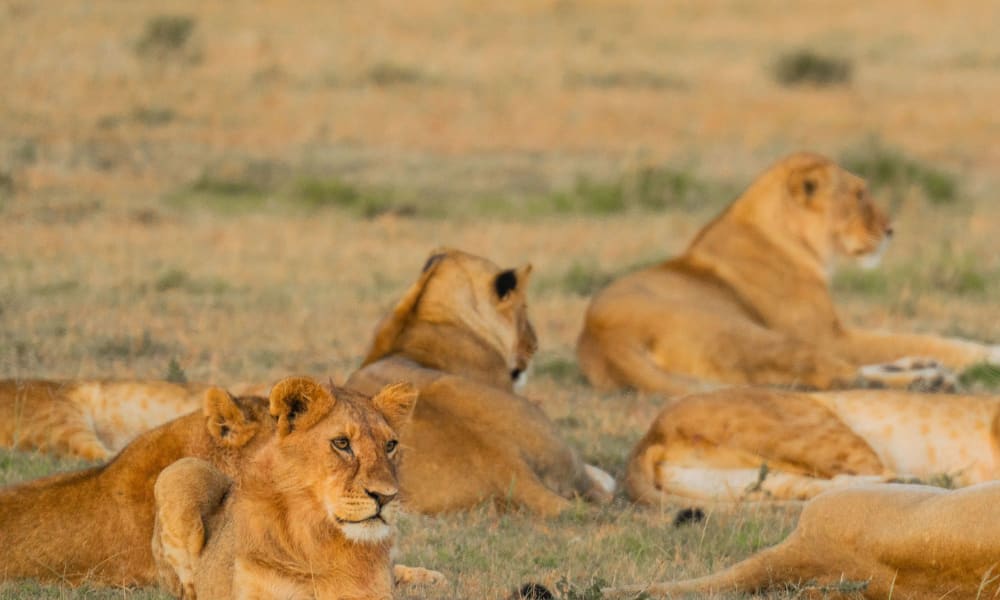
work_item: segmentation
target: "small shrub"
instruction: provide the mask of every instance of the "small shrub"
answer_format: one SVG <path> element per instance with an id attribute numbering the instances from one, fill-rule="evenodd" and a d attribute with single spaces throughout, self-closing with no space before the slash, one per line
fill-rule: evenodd
<path id="1" fill-rule="evenodd" d="M 177 358 L 171 358 L 169 363 L 167 369 L 164 379 L 169 382 L 183 384 L 189 382 L 185 372 L 176 359 Z"/>
<path id="2" fill-rule="evenodd" d="M 98 342 L 94 350 L 98 357 L 106 359 L 120 359 L 142 357 L 151 357 L 165 353 L 168 349 L 165 345 L 153 339 L 147 329 L 140 337 L 136 338 L 128 336 L 119 336 L 108 338 Z"/>
<path id="3" fill-rule="evenodd" d="M 146 21 L 144 32 L 136 44 L 136 52 L 143 57 L 162 59 L 173 56 L 183 56 L 194 31 L 196 22 L 192 17 L 184 15 L 157 15 Z"/>
<path id="4" fill-rule="evenodd" d="M 845 84 L 850 81 L 852 74 L 852 63 L 848 59 L 820 54 L 812 50 L 804 49 L 783 54 L 776 62 L 774 68 L 774 76 L 779 83 L 786 86 L 806 85 L 821 86 L 829 86 Z"/>
<path id="5" fill-rule="evenodd" d="M 154 127 L 168 124 L 175 119 L 175 114 L 173 110 L 166 108 L 139 107 L 134 110 L 132 114 L 133 120 L 148 127 Z"/>
<path id="6" fill-rule="evenodd" d="M 366 80 L 379 87 L 385 87 L 399 85 L 411 85 L 433 81 L 432 79 L 415 67 L 400 64 L 391 62 L 380 62 L 371 66 L 366 73 Z"/>
<path id="7" fill-rule="evenodd" d="M 154 284 L 154 289 L 159 292 L 167 291 L 179 288 L 190 281 L 190 277 L 185 271 L 178 269 L 170 269 L 158 277 Z"/>
<path id="8" fill-rule="evenodd" d="M 896 196 L 896 201 L 911 188 L 917 188 L 927 200 L 933 204 L 943 205 L 953 202 L 958 195 L 958 185 L 955 177 L 951 174 L 909 157 L 900 151 L 883 145 L 878 139 L 873 139 L 843 154 L 841 161 L 845 168 L 858 175 L 865 178 L 874 190 L 887 189 Z"/>
<path id="9" fill-rule="evenodd" d="M 387 213 L 410 216 L 416 213 L 416 209 L 411 206 L 394 203 L 389 193 L 383 190 L 361 188 L 338 179 L 305 179 L 296 184 L 291 196 L 305 207 L 313 209 L 330 207 L 353 211 L 363 217 L 370 218 Z"/>
<path id="10" fill-rule="evenodd" d="M 547 201 L 550 209 L 555 213 L 569 212 L 604 215 L 633 210 L 691 209 L 727 199 L 728 189 L 703 181 L 689 171 L 665 166 L 645 166 L 626 172 L 610 180 L 596 181 L 586 177 L 579 177 L 571 190 L 552 194 Z"/>
<path id="11" fill-rule="evenodd" d="M 579 296 L 586 297 L 591 295 L 604 287 L 612 281 L 614 274 L 603 272 L 596 268 L 579 262 L 575 262 L 563 276 L 559 286 L 564 290 Z"/>

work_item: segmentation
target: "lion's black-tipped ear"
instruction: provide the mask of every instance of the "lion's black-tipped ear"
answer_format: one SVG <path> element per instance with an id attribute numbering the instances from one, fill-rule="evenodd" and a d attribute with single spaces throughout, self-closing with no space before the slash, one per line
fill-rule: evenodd
<path id="1" fill-rule="evenodd" d="M 212 387 L 205 391 L 203 403 L 203 411 L 210 436 L 221 446 L 236 448 L 241 447 L 251 440 L 257 432 L 259 424 L 248 417 L 238 405 L 235 399 L 224 389 L 217 387 Z"/>
<path id="2" fill-rule="evenodd" d="M 502 272 L 495 277 L 494 282 L 494 287 L 497 297 L 502 300 L 509 294 L 517 288 L 518 284 L 517 273 L 512 269 L 502 271 Z"/>
<path id="3" fill-rule="evenodd" d="M 316 423 L 332 409 L 335 403 L 335 399 L 330 391 L 312 378 L 303 376 L 284 378 L 275 384 L 271 391 L 269 399 L 270 413 L 277 421 L 277 431 L 279 436 L 284 436 L 295 430 L 307 429 Z"/>

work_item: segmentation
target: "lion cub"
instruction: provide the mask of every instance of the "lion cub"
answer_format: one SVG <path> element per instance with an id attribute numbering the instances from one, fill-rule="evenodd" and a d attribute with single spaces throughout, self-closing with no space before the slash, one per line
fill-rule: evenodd
<path id="1" fill-rule="evenodd" d="M 163 586 L 186 598 L 300 598 L 391 599 L 394 579 L 390 553 L 393 543 L 393 516 L 398 488 L 397 472 L 401 453 L 397 432 L 409 421 L 418 393 L 410 384 L 388 385 L 372 397 L 342 388 L 327 388 L 307 377 L 289 377 L 275 384 L 270 394 L 270 413 L 277 421 L 277 435 L 255 455 L 234 481 L 203 461 L 185 458 L 162 472 L 155 485 L 157 520 L 152 542 Z"/>

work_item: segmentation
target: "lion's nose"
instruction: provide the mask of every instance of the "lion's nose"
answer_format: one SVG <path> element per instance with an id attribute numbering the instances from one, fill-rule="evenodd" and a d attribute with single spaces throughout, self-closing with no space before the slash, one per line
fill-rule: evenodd
<path id="1" fill-rule="evenodd" d="M 891 225 L 887 225 L 886 227 L 885 225 L 885 236 L 890 238 L 892 237 L 894 233 L 894 229 Z"/>
<path id="2" fill-rule="evenodd" d="M 394 500 L 396 497 L 398 492 L 394 490 L 390 493 L 366 490 L 367 495 L 374 499 L 379 507 L 379 508 L 383 507 Z"/>

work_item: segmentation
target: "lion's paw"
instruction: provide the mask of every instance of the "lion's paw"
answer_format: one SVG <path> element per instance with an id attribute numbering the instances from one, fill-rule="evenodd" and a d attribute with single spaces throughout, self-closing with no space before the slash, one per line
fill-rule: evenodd
<path id="1" fill-rule="evenodd" d="M 879 388 L 883 387 L 907 389 L 912 391 L 929 392 L 951 392 L 957 389 L 958 382 L 955 374 L 934 359 L 915 357 L 907 357 L 888 363 L 863 366 L 859 371 L 860 384 L 864 387 Z"/>
<path id="2" fill-rule="evenodd" d="M 441 573 L 434 570 L 417 567 L 410 567 L 402 565 L 394 565 L 393 570 L 394 578 L 397 586 L 424 585 L 443 585 L 447 583 L 447 578 Z"/>

